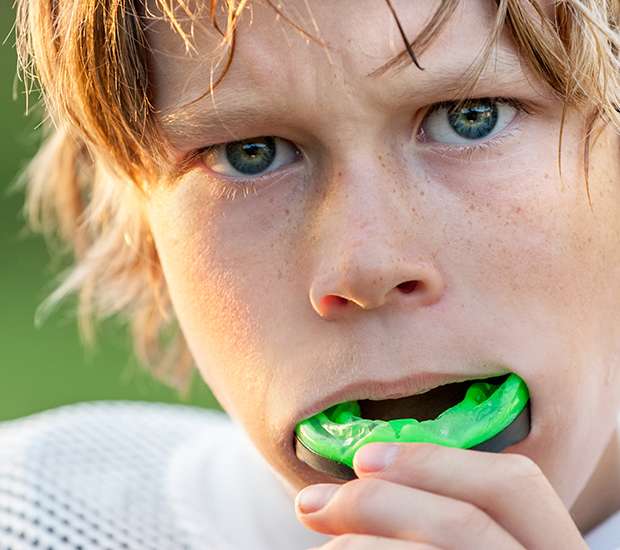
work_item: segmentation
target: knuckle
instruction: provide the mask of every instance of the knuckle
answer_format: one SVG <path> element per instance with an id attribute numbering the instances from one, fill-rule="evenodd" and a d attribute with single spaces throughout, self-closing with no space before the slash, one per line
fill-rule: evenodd
<path id="1" fill-rule="evenodd" d="M 544 476 L 539 466 L 530 458 L 524 455 L 518 454 L 507 454 L 503 456 L 508 458 L 508 470 L 509 477 L 535 482 L 542 480 Z M 506 468 L 506 464 L 504 464 L 504 468 Z"/>
<path id="2" fill-rule="evenodd" d="M 371 517 L 376 512 L 375 505 L 377 494 L 380 492 L 382 484 L 381 480 L 372 478 L 360 478 L 350 481 L 344 484 L 339 491 L 339 513 L 341 525 L 346 529 L 354 529 L 356 525 L 364 523 L 365 518 Z"/>
<path id="3" fill-rule="evenodd" d="M 382 483 L 379 479 L 371 478 L 357 478 L 359 479 L 352 480 L 343 485 L 340 491 L 345 499 L 353 504 L 357 505 L 366 502 L 378 492 Z"/>
<path id="4" fill-rule="evenodd" d="M 502 502 L 523 492 L 525 485 L 529 491 L 539 491 L 547 482 L 546 478 L 537 464 L 527 456 L 519 454 L 503 453 L 497 453 L 491 466 L 493 483 L 486 484 L 478 493 L 484 503 L 483 509 L 488 511 L 502 506 Z"/>
<path id="5" fill-rule="evenodd" d="M 474 510 L 471 514 L 468 525 L 470 530 L 473 534 L 475 539 L 480 540 L 486 540 L 486 534 L 490 531 L 494 521 L 483 511 L 473 506 L 472 507 Z"/>
<path id="6" fill-rule="evenodd" d="M 454 505 L 446 507 L 446 521 L 450 530 L 456 532 L 462 532 L 465 530 L 471 532 L 472 529 L 477 531 L 483 528 L 484 515 L 482 511 L 472 504 L 465 502 L 460 502 Z"/>

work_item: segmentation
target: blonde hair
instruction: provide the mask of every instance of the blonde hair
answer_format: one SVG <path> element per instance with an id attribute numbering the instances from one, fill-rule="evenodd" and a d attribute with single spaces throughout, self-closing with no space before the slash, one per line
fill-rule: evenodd
<path id="1" fill-rule="evenodd" d="M 29 227 L 74 256 L 74 264 L 61 275 L 61 282 L 36 311 L 38 323 L 68 295 L 78 294 L 78 323 L 85 344 L 94 341 L 93 321 L 117 315 L 127 319 L 138 358 L 155 376 L 186 394 L 190 386 L 193 360 L 176 321 L 157 254 L 143 211 L 143 194 L 153 185 L 172 178 L 163 171 L 169 159 L 151 99 L 148 68 L 148 44 L 145 32 L 146 23 L 157 16 L 166 20 L 184 42 L 187 53 L 194 51 L 192 39 L 194 28 L 205 20 L 222 35 L 223 69 L 205 96 L 221 81 L 233 60 L 237 24 L 250 0 L 209 0 L 192 9 L 187 0 L 152 0 L 153 10 L 145 6 L 147 0 L 17 0 L 16 36 L 20 76 L 27 92 L 38 86 L 46 115 L 46 140 L 17 183 L 26 190 L 25 213 Z M 566 105 L 588 110 L 591 115 L 584 152 L 586 157 L 586 188 L 589 144 L 595 121 L 620 129 L 619 0 L 567 0 L 556 2 L 553 18 L 547 18 L 537 0 L 496 0 L 497 16 L 486 47 L 470 70 L 463 92 L 471 90 L 502 28 L 507 25 L 523 58 Z M 376 73 L 403 68 L 410 58 L 415 62 L 457 7 L 458 0 L 443 0 L 423 31 L 410 43 L 389 0 L 385 0 L 405 41 L 405 49 Z M 319 44 L 323 43 L 292 20 L 280 6 L 265 0 L 283 20 Z"/>

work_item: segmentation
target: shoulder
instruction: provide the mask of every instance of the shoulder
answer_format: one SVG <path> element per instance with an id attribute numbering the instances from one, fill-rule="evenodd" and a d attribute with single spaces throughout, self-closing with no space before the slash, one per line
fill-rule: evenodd
<path id="1" fill-rule="evenodd" d="M 9 467 L 32 468 L 42 463 L 48 468 L 62 467 L 65 472 L 72 467 L 86 467 L 90 465 L 117 465 L 120 460 L 125 467 L 139 468 L 150 459 L 160 459 L 189 437 L 212 426 L 226 426 L 231 422 L 224 413 L 191 406 L 128 401 L 92 401 L 63 406 L 7 422 L 0 422 L 0 472 L 6 472 Z"/>
<path id="2" fill-rule="evenodd" d="M 15 443 L 26 434 L 32 434 L 57 429 L 76 429 L 80 431 L 88 430 L 95 424 L 97 429 L 107 425 L 114 431 L 132 430 L 138 426 L 154 422 L 175 425 L 181 420 L 183 426 L 209 419 L 216 421 L 226 421 L 226 415 L 217 411 L 186 405 L 119 400 L 115 401 L 90 401 L 61 406 L 9 421 L 0 422 L 0 437 L 4 443 Z M 119 422 L 123 420 L 131 420 L 128 422 Z"/>
<path id="3" fill-rule="evenodd" d="M 97 548 L 184 548 L 184 536 L 167 504 L 165 483 L 170 465 L 178 449 L 210 429 L 220 433 L 232 423 L 224 413 L 185 405 L 121 401 L 96 401 L 64 406 L 0 424 L 0 541 L 12 543 L 14 548 L 48 548 L 60 549 Z"/>

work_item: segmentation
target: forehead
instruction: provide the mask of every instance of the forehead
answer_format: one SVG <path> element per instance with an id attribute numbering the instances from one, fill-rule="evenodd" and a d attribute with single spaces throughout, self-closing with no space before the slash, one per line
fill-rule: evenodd
<path id="1" fill-rule="evenodd" d="M 457 87 L 459 78 L 480 54 L 493 27 L 497 9 L 492 0 L 468 0 L 459 4 L 455 12 L 419 59 L 425 71 L 420 71 L 408 65 L 397 78 L 392 72 L 376 79 L 368 76 L 404 49 L 404 44 L 394 19 L 385 2 L 374 0 L 325 0 L 314 2 L 303 0 L 288 0 L 281 5 L 284 14 L 321 43 L 311 40 L 264 2 L 249 1 L 239 22 L 233 63 L 215 93 L 218 102 L 256 105 L 280 101 L 285 109 L 287 98 L 294 97 L 320 102 L 328 90 L 338 90 L 349 96 L 370 93 L 376 98 L 397 96 L 404 90 L 395 83 L 407 80 L 406 93 L 410 93 L 412 81 L 421 96 L 450 81 Z M 196 50 L 189 54 L 177 32 L 163 18 L 148 25 L 154 104 L 165 114 L 202 94 L 216 80 L 225 64 L 225 51 L 222 47 L 222 37 L 212 26 L 206 8 L 192 29 Z M 442 2 L 435 0 L 417 2 L 402 0 L 392 2 L 410 42 L 424 29 Z M 494 70 L 513 74 L 515 82 L 523 78 L 510 38 L 503 32 L 485 77 L 492 79 Z M 218 22 L 225 29 L 225 15 L 220 7 Z M 185 29 L 191 28 L 186 20 Z"/>

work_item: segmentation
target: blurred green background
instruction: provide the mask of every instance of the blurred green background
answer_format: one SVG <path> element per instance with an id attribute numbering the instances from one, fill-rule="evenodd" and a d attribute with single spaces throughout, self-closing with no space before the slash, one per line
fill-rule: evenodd
<path id="1" fill-rule="evenodd" d="M 36 149 L 38 140 L 35 130 L 37 122 L 34 116 L 24 117 L 25 103 L 21 87 L 17 99 L 13 99 L 14 76 L 16 71 L 16 60 L 12 27 L 14 18 L 10 3 L 0 2 L 0 11 L 0 159 L 0 284 L 0 421 L 16 418 L 64 404 L 87 400 L 124 399 L 192 404 L 205 407 L 221 408 L 200 378 L 195 376 L 189 399 L 181 400 L 174 391 L 155 381 L 139 365 L 132 355 L 129 336 L 118 323 L 111 320 L 99 325 L 97 344 L 92 352 L 83 348 L 79 338 L 73 300 L 68 300 L 47 319 L 39 329 L 34 327 L 34 314 L 37 306 L 53 289 L 53 276 L 67 264 L 52 260 L 43 239 L 25 231 L 22 213 L 23 194 L 7 192 L 16 175 Z"/>

